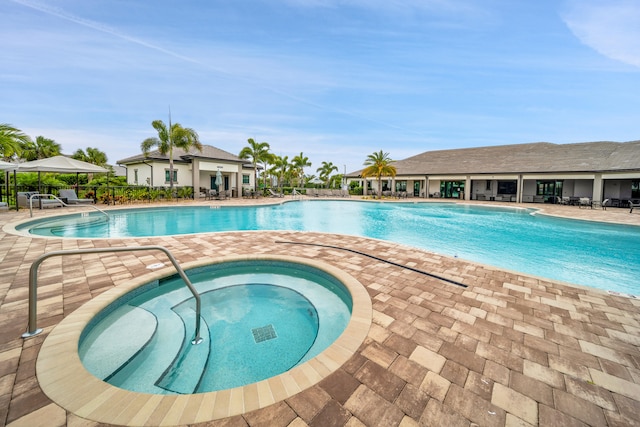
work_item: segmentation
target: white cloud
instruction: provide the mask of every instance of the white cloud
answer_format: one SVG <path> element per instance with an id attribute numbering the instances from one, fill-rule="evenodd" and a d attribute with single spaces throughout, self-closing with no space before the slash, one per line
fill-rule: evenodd
<path id="1" fill-rule="evenodd" d="M 574 34 L 581 42 L 607 57 L 629 64 L 640 67 L 640 3 L 636 0 L 569 0 L 563 18 L 566 24 Z"/>

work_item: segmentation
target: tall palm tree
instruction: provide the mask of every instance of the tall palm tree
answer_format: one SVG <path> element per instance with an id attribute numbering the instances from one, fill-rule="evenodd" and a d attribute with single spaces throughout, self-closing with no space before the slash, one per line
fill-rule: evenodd
<path id="1" fill-rule="evenodd" d="M 106 166 L 108 160 L 106 154 L 97 148 L 87 147 L 86 152 L 81 149 L 77 149 L 71 157 L 74 159 L 83 161 L 100 166 Z"/>
<path id="2" fill-rule="evenodd" d="M 273 166 L 272 171 L 277 178 L 278 182 L 278 187 L 282 187 L 283 183 L 291 177 L 294 173 L 293 164 L 288 161 L 288 156 L 281 157 L 281 156 L 274 155 L 272 161 Z"/>
<path id="3" fill-rule="evenodd" d="M 293 172 L 296 178 L 297 184 L 299 187 L 304 177 L 304 167 L 309 167 L 313 165 L 309 160 L 309 158 L 303 155 L 303 151 L 298 155 L 294 156 L 291 163 L 293 168 Z"/>
<path id="4" fill-rule="evenodd" d="M 203 147 L 199 140 L 199 137 L 195 130 L 189 128 L 185 128 L 178 123 L 171 124 L 171 119 L 168 126 L 161 120 L 153 120 L 152 125 L 158 133 L 158 137 L 151 137 L 144 140 L 141 144 L 141 149 L 146 156 L 149 152 L 151 148 L 156 147 L 162 155 L 168 155 L 169 161 L 169 177 L 170 189 L 173 190 L 174 174 L 173 152 L 174 148 L 179 148 L 187 152 L 192 148 L 195 148 L 201 152 Z"/>
<path id="5" fill-rule="evenodd" d="M 270 147 L 267 142 L 256 143 L 253 138 L 249 138 L 248 143 L 249 145 L 245 147 L 240 151 L 239 156 L 242 159 L 250 159 L 254 169 L 255 178 L 254 185 L 254 190 L 257 190 L 258 180 L 258 164 L 262 162 L 265 166 L 265 172 L 266 170 L 266 164 L 271 160 L 271 153 L 269 153 Z"/>
<path id="6" fill-rule="evenodd" d="M 22 150 L 22 145 L 31 141 L 31 138 L 18 129 L 8 124 L 0 123 L 0 158 L 7 160 L 11 160 L 16 155 L 20 155 Z"/>
<path id="7" fill-rule="evenodd" d="M 41 136 L 37 136 L 35 141 L 30 140 L 22 145 L 22 153 L 21 157 L 26 160 L 30 161 L 53 157 L 61 154 L 61 146 L 52 139 Z"/>
<path id="8" fill-rule="evenodd" d="M 390 164 L 395 162 L 390 158 L 388 153 L 384 153 L 381 149 L 379 152 L 375 152 L 367 156 L 367 158 L 363 164 L 368 167 L 362 170 L 361 175 L 363 178 L 374 177 L 378 180 L 378 198 L 381 198 L 382 186 L 381 182 L 383 176 L 388 176 L 395 177 L 397 172 L 396 167 Z"/>
<path id="9" fill-rule="evenodd" d="M 338 167 L 336 166 L 331 162 L 329 162 L 323 161 L 321 167 L 316 170 L 319 174 L 319 178 L 323 181 L 328 188 L 330 174 L 331 175 L 334 171 L 338 172 Z"/>

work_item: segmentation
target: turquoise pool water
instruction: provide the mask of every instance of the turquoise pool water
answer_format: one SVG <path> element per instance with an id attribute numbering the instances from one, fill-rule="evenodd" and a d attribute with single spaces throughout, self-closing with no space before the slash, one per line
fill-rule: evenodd
<path id="1" fill-rule="evenodd" d="M 34 234 L 79 238 L 149 236 L 237 230 L 293 230 L 338 233 L 382 239 L 511 270 L 582 285 L 634 295 L 640 294 L 640 227 L 562 219 L 532 214 L 533 210 L 502 207 L 473 206 L 450 203 L 374 203 L 351 201 L 317 201 L 313 200 L 254 207 L 182 207 L 114 210 L 109 212 L 109 222 L 100 213 L 69 216 L 31 222 L 20 227 Z"/>
<path id="2" fill-rule="evenodd" d="M 241 261 L 208 266 L 186 272 L 201 296 L 202 305 L 201 344 L 191 345 L 195 331 L 195 301 L 180 278 L 176 276 L 148 284 L 112 303 L 84 329 L 79 346 L 80 358 L 89 372 L 115 386 L 137 392 L 160 394 L 189 394 L 221 390 L 250 384 L 282 373 L 318 355 L 339 337 L 350 320 L 352 304 L 349 292 L 336 278 L 317 269 L 289 262 L 271 261 Z"/>

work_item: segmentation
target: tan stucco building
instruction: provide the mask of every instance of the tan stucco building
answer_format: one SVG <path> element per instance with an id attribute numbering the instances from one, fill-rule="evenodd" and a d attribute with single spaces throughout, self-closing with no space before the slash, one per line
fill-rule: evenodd
<path id="1" fill-rule="evenodd" d="M 562 199 L 569 200 L 587 197 L 595 201 L 609 200 L 609 206 L 625 206 L 629 200 L 640 200 L 640 141 L 624 142 L 598 142 L 567 144 L 537 143 L 430 151 L 393 163 L 397 170 L 396 178 L 385 178 L 383 189 L 393 192 L 405 192 L 410 197 L 430 197 L 453 198 L 468 200 L 498 200 L 516 202 L 555 202 Z M 347 175 L 349 181 L 359 180 L 366 191 L 378 190 L 375 179 L 368 178 L 366 186 L 358 171 Z"/>

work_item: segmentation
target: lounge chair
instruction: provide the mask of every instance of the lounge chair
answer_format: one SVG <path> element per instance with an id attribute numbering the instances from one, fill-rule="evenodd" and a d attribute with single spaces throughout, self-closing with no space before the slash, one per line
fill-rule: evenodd
<path id="1" fill-rule="evenodd" d="M 7 203 L 5 202 L 0 202 L 0 211 L 8 211 L 9 209 L 9 207 Z"/>
<path id="2" fill-rule="evenodd" d="M 268 190 L 270 194 L 270 197 L 277 198 L 281 198 L 285 196 L 283 194 L 274 192 L 273 190 L 269 188 Z"/>
<path id="3" fill-rule="evenodd" d="M 32 207 L 37 208 L 49 208 L 62 207 L 63 205 L 60 200 L 53 199 L 49 199 L 48 196 L 39 196 L 38 193 L 24 192 L 18 192 L 18 207 L 30 208 L 30 200 L 32 200 Z"/>
<path id="4" fill-rule="evenodd" d="M 638 203 L 634 203 L 633 201 L 629 201 L 630 213 L 632 213 L 634 208 L 640 208 L 640 202 Z"/>
<path id="5" fill-rule="evenodd" d="M 68 189 L 66 190 L 59 190 L 59 197 L 64 200 L 65 198 L 67 204 L 93 204 L 95 200 L 91 199 L 79 199 L 74 189 Z"/>

